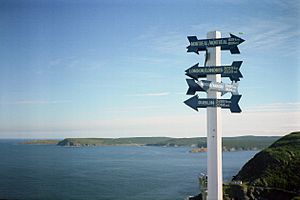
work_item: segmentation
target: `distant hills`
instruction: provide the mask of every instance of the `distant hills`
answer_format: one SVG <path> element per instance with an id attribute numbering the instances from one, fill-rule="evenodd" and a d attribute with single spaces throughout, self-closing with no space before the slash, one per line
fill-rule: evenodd
<path id="1" fill-rule="evenodd" d="M 206 141 L 206 137 L 182 138 L 158 137 L 131 137 L 129 138 L 67 138 L 63 140 L 58 142 L 58 145 L 63 146 L 74 146 L 78 147 L 89 146 L 165 146 L 172 147 L 187 146 L 195 148 L 204 148 L 207 146 Z M 271 144 L 280 137 L 274 136 L 241 136 L 239 137 L 223 137 L 223 149 L 228 151 L 243 150 L 256 150 L 265 148 Z"/>
<path id="2" fill-rule="evenodd" d="M 150 143 L 156 144 L 157 143 L 161 143 L 169 140 L 172 138 L 166 137 L 132 137 L 128 138 L 67 138 L 59 142 L 58 145 L 63 146 L 137 146 L 146 145 Z"/>
<path id="3" fill-rule="evenodd" d="M 33 140 L 26 140 L 19 143 L 22 144 L 32 144 L 47 145 L 54 145 L 59 144 L 57 143 L 61 141 L 60 140 L 54 139 L 37 139 Z"/>
<path id="4" fill-rule="evenodd" d="M 230 199 L 270 199 L 275 200 L 296 199 L 300 200 L 300 132 L 293 132 L 279 139 L 267 148 L 258 153 L 244 165 L 237 175 L 232 180 L 236 182 L 242 181 L 244 183 L 240 185 L 230 185 L 229 188 L 225 189 L 229 195 Z"/>
<path id="5" fill-rule="evenodd" d="M 161 137 L 129 137 L 127 138 L 68 138 L 61 140 L 53 140 L 49 139 L 43 140 L 29 140 L 21 142 L 23 144 L 57 145 L 61 146 L 74 147 L 80 147 L 103 146 L 154 146 L 175 147 L 179 147 L 184 146 L 193 148 L 192 152 L 202 152 L 206 150 L 207 145 L 206 141 L 206 137 L 181 138 Z M 281 137 L 275 136 L 241 136 L 237 137 L 222 137 L 223 150 L 226 151 L 257 150 L 264 149 Z"/>

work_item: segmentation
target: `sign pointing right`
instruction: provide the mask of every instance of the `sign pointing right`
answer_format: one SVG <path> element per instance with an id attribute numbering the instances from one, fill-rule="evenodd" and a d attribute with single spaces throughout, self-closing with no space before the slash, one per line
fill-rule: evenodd
<path id="1" fill-rule="evenodd" d="M 243 39 L 236 36 L 232 34 L 231 33 L 229 38 L 208 39 L 198 40 L 196 36 L 188 36 L 188 41 L 189 39 L 190 44 L 187 48 L 187 52 L 194 52 L 198 54 L 199 54 L 199 51 L 205 51 L 208 47 L 212 47 L 221 46 L 221 50 L 230 50 L 231 54 L 239 54 L 240 52 L 237 46 L 246 40 L 243 40 Z"/>
<path id="2" fill-rule="evenodd" d="M 186 105 L 192 108 L 197 111 L 198 111 L 198 107 L 199 108 L 216 107 L 227 108 L 233 113 L 240 113 L 241 111 L 240 107 L 239 107 L 238 103 L 242 95 L 232 95 L 231 99 L 222 99 L 204 98 L 198 98 L 198 96 L 196 95 L 192 97 L 184 102 Z"/>

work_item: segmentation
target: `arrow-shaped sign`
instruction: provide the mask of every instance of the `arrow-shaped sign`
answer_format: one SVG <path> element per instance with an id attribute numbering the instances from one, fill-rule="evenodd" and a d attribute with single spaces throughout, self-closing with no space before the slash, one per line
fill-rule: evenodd
<path id="1" fill-rule="evenodd" d="M 223 95 L 227 93 L 227 92 L 231 92 L 233 96 L 234 95 L 238 95 L 238 83 L 236 82 L 234 82 L 230 84 L 214 82 L 205 80 L 200 80 L 202 81 L 198 81 L 197 83 L 200 87 L 201 88 L 207 92 L 210 91 L 214 91 L 221 92 L 221 95 Z"/>
<path id="2" fill-rule="evenodd" d="M 237 46 L 238 45 L 245 41 L 245 40 L 236 36 L 232 34 L 231 33 L 229 38 L 208 39 L 198 40 L 196 36 L 189 36 L 187 37 L 190 43 L 190 44 L 187 48 L 187 52 L 194 52 L 198 54 L 200 50 L 201 51 L 205 51 L 208 47 L 212 47 L 221 46 L 221 50 L 230 50 L 231 54 L 239 54 L 240 52 Z"/>
<path id="3" fill-rule="evenodd" d="M 187 93 L 185 94 L 189 95 L 193 95 L 198 91 L 206 91 L 198 85 L 195 81 L 194 79 L 186 79 L 186 81 L 189 87 Z"/>
<path id="4" fill-rule="evenodd" d="M 207 98 L 209 99 L 202 98 L 198 98 L 198 96 L 196 95 L 192 97 L 184 102 L 187 105 L 197 111 L 198 111 L 198 108 L 217 107 L 225 108 L 229 108 L 232 113 L 240 113 L 241 111 L 240 107 L 239 107 L 238 103 L 242 95 L 232 95 L 231 99 L 221 99 Z"/>
<path id="5" fill-rule="evenodd" d="M 234 61 L 231 66 L 227 65 L 228 66 L 213 66 L 199 67 L 199 63 L 196 64 L 190 68 L 185 71 L 187 76 L 197 80 L 199 78 L 203 78 L 207 76 L 205 75 L 212 74 L 221 74 L 222 77 L 229 77 L 231 81 L 238 81 L 243 77 L 239 69 L 243 61 Z"/>
<path id="6" fill-rule="evenodd" d="M 233 83 L 230 84 L 213 82 L 212 81 L 202 80 L 197 82 L 193 79 L 186 79 L 187 83 L 189 87 L 187 93 L 185 94 L 189 95 L 193 95 L 198 91 L 203 91 L 207 92 L 210 91 L 214 91 L 221 92 L 222 95 L 226 94 L 227 92 L 231 92 L 233 96 L 234 95 L 238 95 L 238 83 L 233 82 Z"/>

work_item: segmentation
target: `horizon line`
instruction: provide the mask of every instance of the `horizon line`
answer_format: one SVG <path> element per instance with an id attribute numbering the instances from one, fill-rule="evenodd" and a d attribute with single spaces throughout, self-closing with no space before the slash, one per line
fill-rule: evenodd
<path id="1" fill-rule="evenodd" d="M 0 140 L 62 140 L 70 138 L 80 138 L 99 139 L 117 139 L 136 138 L 156 138 L 160 137 L 165 138 L 172 138 L 178 139 L 187 138 L 206 138 L 207 136 L 186 137 L 179 137 L 161 136 L 132 136 L 130 137 L 72 137 L 54 138 L 49 138 L 45 137 L 37 138 L 21 138 L 23 137 L 17 138 L 19 137 L 11 138 L 7 138 L 5 137 L 1 138 L 0 136 Z M 288 134 L 290 134 L 288 133 L 281 136 L 277 135 L 245 135 L 229 136 L 225 136 L 221 138 L 227 138 L 246 137 L 282 137 Z M 294 132 L 298 132 L 296 131 L 292 131 L 291 133 Z"/>

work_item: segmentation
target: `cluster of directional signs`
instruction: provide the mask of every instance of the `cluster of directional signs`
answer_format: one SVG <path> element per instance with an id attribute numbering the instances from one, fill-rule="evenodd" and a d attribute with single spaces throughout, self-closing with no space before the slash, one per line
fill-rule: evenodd
<path id="1" fill-rule="evenodd" d="M 193 79 L 186 79 L 187 83 L 189 87 L 186 95 L 196 95 L 188 99 L 184 103 L 198 112 L 198 108 L 216 107 L 227 108 L 234 113 L 240 113 L 241 110 L 238 104 L 241 96 L 238 92 L 238 81 L 243 77 L 240 71 L 240 68 L 242 64 L 242 61 L 234 61 L 231 65 L 215 66 L 208 66 L 200 67 L 198 63 L 185 71 L 187 76 L 191 77 Z M 188 39 L 190 44 L 187 48 L 187 52 L 193 52 L 199 54 L 199 51 L 206 51 L 208 47 L 213 47 L 220 46 L 222 50 L 230 50 L 231 54 L 239 54 L 240 52 L 237 46 L 243 42 L 244 40 L 232 34 L 231 33 L 229 38 L 208 39 L 198 40 L 196 36 L 189 36 Z M 231 93 L 232 97 L 229 99 L 200 98 L 194 93 L 199 92 L 207 92 L 209 91 L 214 91 L 221 92 L 222 95 L 226 93 Z M 221 77 L 228 77 L 233 82 L 230 84 L 214 82 L 206 80 L 197 80 L 200 78 L 205 78 L 206 76 L 213 74 L 221 74 Z"/>

